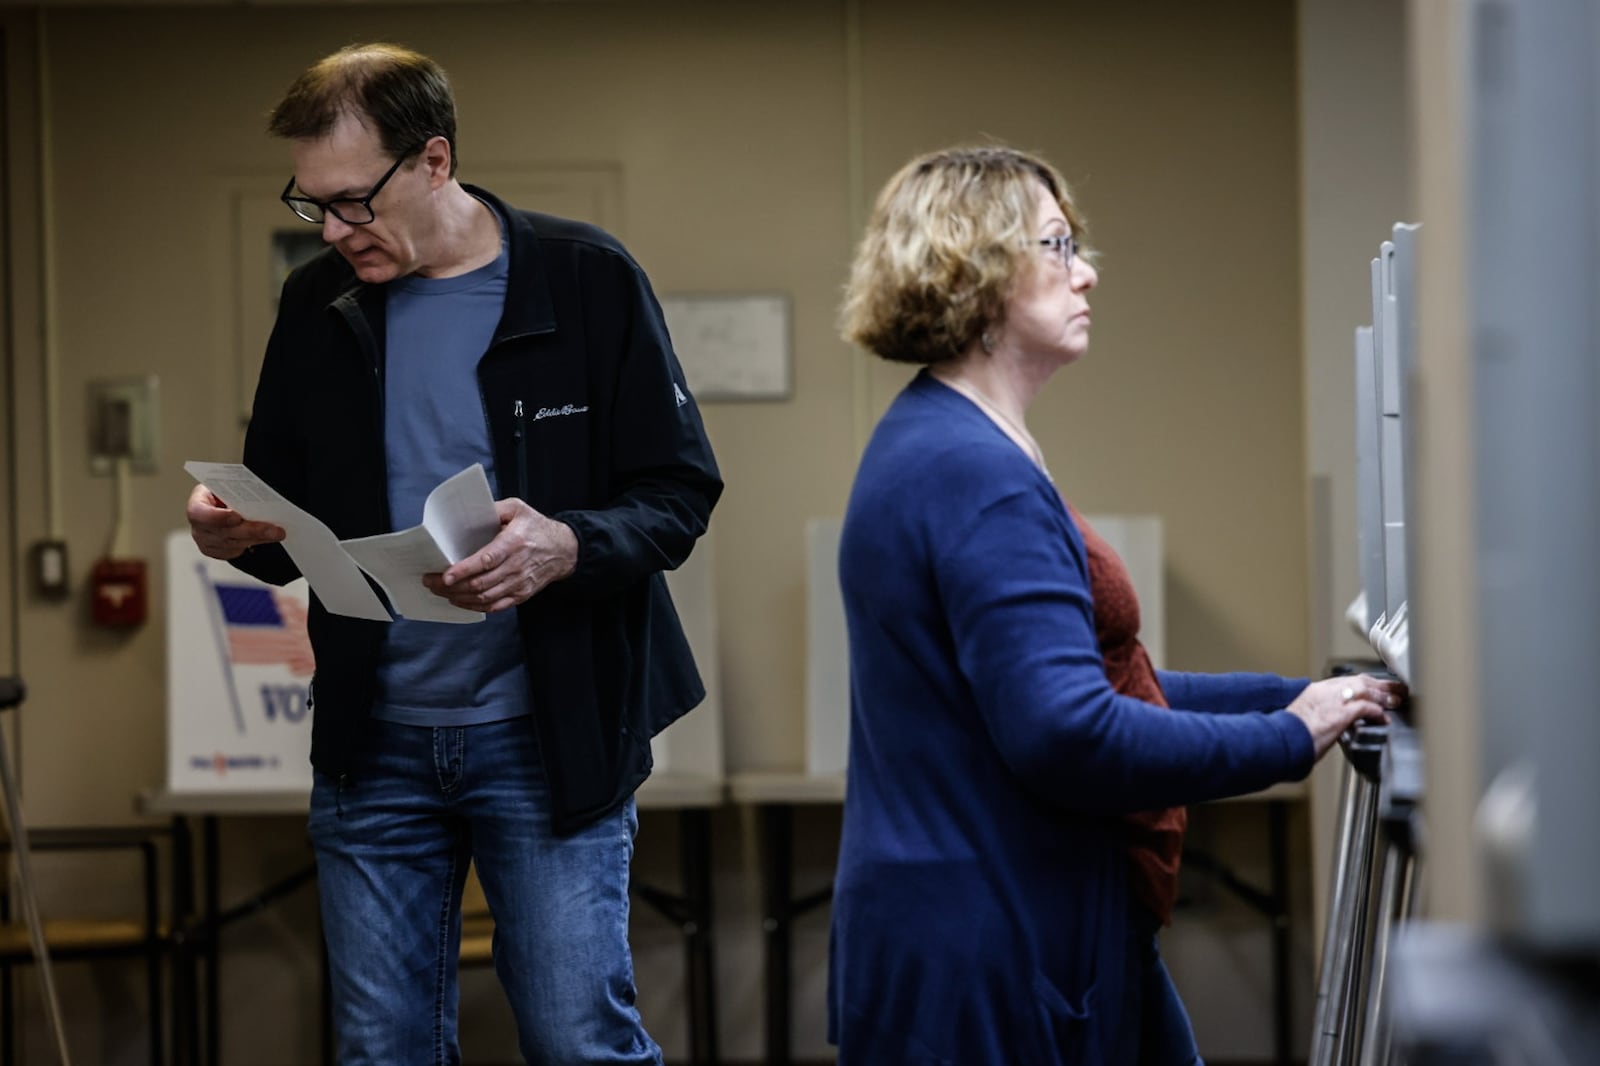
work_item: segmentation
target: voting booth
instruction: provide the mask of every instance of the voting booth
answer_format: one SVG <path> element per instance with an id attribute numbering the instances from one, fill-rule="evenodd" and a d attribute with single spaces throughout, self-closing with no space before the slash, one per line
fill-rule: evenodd
<path id="1" fill-rule="evenodd" d="M 664 574 L 667 585 L 706 691 L 704 702 L 651 739 L 654 772 L 687 775 L 718 781 L 724 777 L 721 688 L 714 581 L 715 552 L 712 535 L 708 533 L 697 542 L 690 556 L 679 568 Z"/>
<path id="2" fill-rule="evenodd" d="M 311 721 L 308 705 L 314 662 L 306 628 L 309 592 L 303 579 L 281 587 L 265 584 L 224 562 L 202 556 L 187 532 L 174 532 L 167 537 L 168 683 L 167 788 L 173 792 L 311 791 L 312 773 L 309 761 Z M 720 779 L 723 773 L 720 683 L 710 540 L 704 537 L 685 564 L 665 577 L 707 690 L 705 702 L 652 740 L 656 769 Z"/>
<path id="3" fill-rule="evenodd" d="M 187 531 L 170 533 L 166 546 L 168 622 L 167 671 L 168 689 L 167 786 L 173 793 L 196 792 L 311 790 L 310 717 L 307 704 L 314 665 L 306 625 L 309 594 L 304 580 L 282 587 L 265 584 L 224 562 L 202 556 Z"/>
<path id="4" fill-rule="evenodd" d="M 1338 843 L 1319 973 L 1310 1063 L 1315 1066 L 1389 1063 L 1393 1031 L 1388 1011 L 1388 951 L 1397 930 L 1415 917 L 1420 856 L 1420 810 L 1423 786 L 1421 755 L 1407 708 L 1385 725 L 1362 723 L 1341 737 L 1342 772 Z M 1410 609 L 1415 533 L 1411 390 L 1415 373 L 1417 336 L 1416 280 L 1419 226 L 1397 223 L 1370 264 L 1373 323 L 1355 328 L 1354 358 L 1359 572 L 1362 586 L 1346 617 L 1390 673 L 1418 691 L 1411 664 L 1413 621 Z"/>
<path id="5" fill-rule="evenodd" d="M 1476 921 L 1415 923 L 1393 946 L 1395 1052 L 1409 1066 L 1479 1062 L 1548 1066 L 1600 1062 L 1600 831 L 1600 720 L 1594 694 L 1596 648 L 1600 648 L 1600 446 L 1595 414 L 1600 382 L 1600 120 L 1600 6 L 1589 0 L 1469 0 L 1460 5 L 1459 70 L 1462 201 L 1444 222 L 1461 265 L 1460 338 L 1431 337 L 1429 356 L 1450 355 L 1465 378 L 1461 415 L 1470 424 L 1468 557 L 1475 643 L 1450 669 L 1463 671 L 1476 691 L 1475 706 L 1425 704 L 1424 729 L 1467 730 L 1476 740 L 1475 765 L 1451 767 L 1478 797 L 1474 810 L 1438 813 L 1470 818 L 1481 915 Z M 1444 658 L 1429 652 L 1430 670 Z"/>

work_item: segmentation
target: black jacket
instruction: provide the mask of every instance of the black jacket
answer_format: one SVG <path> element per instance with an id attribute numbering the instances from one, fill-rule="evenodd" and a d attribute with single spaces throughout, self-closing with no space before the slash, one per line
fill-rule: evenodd
<path id="1" fill-rule="evenodd" d="M 642 270 L 614 238 L 591 225 L 509 208 L 483 190 L 467 188 L 499 211 L 506 224 L 510 263 L 505 310 L 476 373 L 501 487 L 574 530 L 579 546 L 577 570 L 518 607 L 536 726 L 552 799 L 555 831 L 571 831 L 613 809 L 649 775 L 651 737 L 703 699 L 704 691 L 661 574 L 686 559 L 723 487 L 704 427 L 671 346 L 659 306 Z M 332 249 L 290 274 L 264 360 L 244 449 L 245 465 L 344 539 L 390 531 L 383 421 L 385 286 L 364 284 Z M 313 597 L 308 626 L 316 659 L 311 760 L 316 769 L 342 778 L 369 722 L 385 624 L 330 614 Z M 299 576 L 287 554 L 277 544 L 248 551 L 235 565 L 265 580 L 280 584 Z"/>

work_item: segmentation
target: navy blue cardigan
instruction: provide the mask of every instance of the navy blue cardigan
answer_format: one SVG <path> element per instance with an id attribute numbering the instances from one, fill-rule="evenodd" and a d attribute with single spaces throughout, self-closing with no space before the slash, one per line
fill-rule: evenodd
<path id="1" fill-rule="evenodd" d="M 1087 562 L 1081 537 L 1050 480 L 974 405 L 923 372 L 893 402 L 865 451 L 847 510 L 839 562 L 850 640 L 852 707 L 847 796 L 835 896 L 830 967 L 830 1032 L 844 1064 L 1093 1064 L 1115 1064 L 1130 892 L 1119 815 L 1244 793 L 1308 774 L 1315 756 L 1309 730 L 1282 708 L 1306 682 L 1267 675 L 1161 674 L 1171 711 L 1116 695 L 1107 681 L 1096 640 Z"/>
<path id="2" fill-rule="evenodd" d="M 577 571 L 517 608 L 533 698 L 532 716 L 552 793 L 552 824 L 559 833 L 574 830 L 617 806 L 649 775 L 651 736 L 701 701 L 705 693 L 661 575 L 686 559 L 723 487 L 711 448 L 668 336 L 662 314 L 644 272 L 615 239 L 592 225 L 509 208 L 484 190 L 467 187 L 505 219 L 510 265 L 505 309 L 477 373 L 497 469 L 521 499 L 574 529 L 579 545 Z M 382 416 L 386 285 L 364 285 L 331 249 L 290 275 L 266 352 L 244 448 L 245 463 L 287 498 L 323 521 L 342 539 L 390 531 Z M 385 623 L 330 615 L 313 596 L 308 625 L 316 661 L 311 761 L 322 772 L 342 776 L 367 729 Z M 235 564 L 268 582 L 285 583 L 298 573 L 279 545 L 249 551 Z M 537 419 L 537 410 L 570 405 L 582 410 L 574 417 Z"/>

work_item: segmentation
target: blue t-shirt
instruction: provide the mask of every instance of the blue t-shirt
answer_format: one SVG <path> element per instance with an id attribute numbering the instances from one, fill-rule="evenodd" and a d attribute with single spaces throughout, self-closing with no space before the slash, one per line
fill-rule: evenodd
<path id="1" fill-rule="evenodd" d="M 483 464 L 496 498 L 501 498 L 477 370 L 503 311 L 510 259 L 504 245 L 496 261 L 463 275 L 446 278 L 407 277 L 391 283 L 387 301 L 384 412 L 389 507 L 395 530 L 420 524 L 425 498 L 440 482 L 475 462 Z M 529 690 L 515 611 L 502 611 L 471 625 L 397 619 L 390 627 L 381 658 L 374 715 L 380 719 L 412 725 L 452 726 L 477 724 L 528 714 Z"/>

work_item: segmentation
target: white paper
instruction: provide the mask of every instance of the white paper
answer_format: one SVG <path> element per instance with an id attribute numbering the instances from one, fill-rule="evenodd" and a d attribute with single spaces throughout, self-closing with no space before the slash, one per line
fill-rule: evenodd
<path id="1" fill-rule="evenodd" d="M 425 500 L 422 526 L 427 529 L 450 563 L 458 562 L 487 545 L 500 531 L 500 522 L 486 474 L 481 464 L 474 464 L 438 485 Z"/>
<path id="2" fill-rule="evenodd" d="M 268 522 L 283 527 L 286 535 L 282 545 L 327 610 L 335 614 L 380 621 L 391 621 L 391 616 L 330 529 L 318 519 L 288 501 L 243 465 L 190 461 L 183 468 L 232 509 L 248 520 Z"/>
<path id="3" fill-rule="evenodd" d="M 381 586 L 397 614 L 409 619 L 456 623 L 481 622 L 486 617 L 484 613 L 458 608 L 422 585 L 424 574 L 438 573 L 486 545 L 499 532 L 499 519 L 482 464 L 474 464 L 441 483 L 430 493 L 424 504 L 422 524 L 402 531 L 343 541 L 341 546 Z"/>
<path id="4" fill-rule="evenodd" d="M 417 526 L 403 531 L 343 541 L 342 546 L 353 560 L 377 582 L 397 614 L 408 619 L 461 623 L 481 621 L 485 615 L 456 607 L 424 586 L 421 580 L 423 574 L 440 572 L 450 565 L 426 528 Z"/>
<path id="5" fill-rule="evenodd" d="M 408 619 L 455 623 L 482 622 L 485 614 L 456 607 L 421 584 L 423 575 L 440 572 L 486 545 L 500 530 L 499 518 L 483 466 L 476 463 L 441 483 L 426 497 L 422 525 L 391 533 L 339 541 L 321 521 L 292 504 L 242 464 L 188 462 L 184 469 L 244 518 L 278 524 L 287 531 L 283 545 L 327 610 L 333 613 L 384 621 L 392 618 L 360 573 L 364 570 L 382 588 L 396 614 Z"/>

